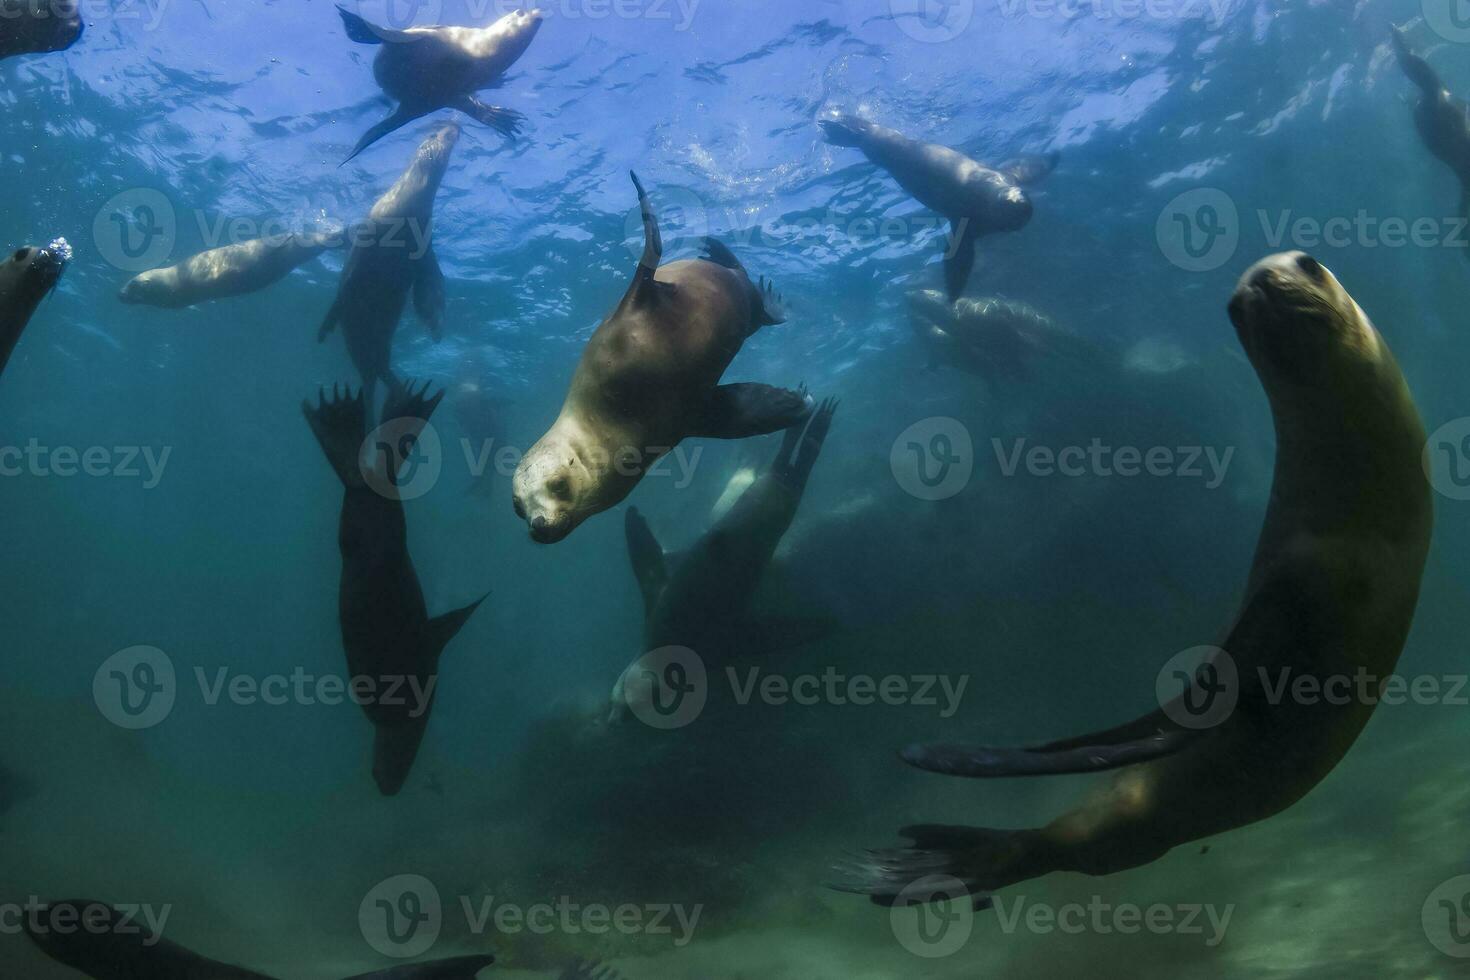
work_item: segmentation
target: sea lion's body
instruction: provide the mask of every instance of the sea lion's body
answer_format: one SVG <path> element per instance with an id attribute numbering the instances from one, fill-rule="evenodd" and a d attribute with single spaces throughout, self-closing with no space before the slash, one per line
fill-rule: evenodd
<path id="1" fill-rule="evenodd" d="M 1022 187 L 1042 179 L 1056 167 L 1057 155 L 1024 157 L 996 168 L 988 167 L 947 146 L 910 139 L 901 133 L 846 114 L 837 118 L 821 120 L 821 127 L 829 144 L 859 148 L 872 162 L 887 171 L 903 189 L 923 205 L 950 220 L 952 229 L 945 261 L 946 284 L 951 301 L 959 298 L 973 268 L 976 240 L 987 235 L 1020 230 L 1031 220 L 1034 205 Z"/>
<path id="2" fill-rule="evenodd" d="M 67 49 L 81 37 L 84 29 L 80 14 L 81 3 L 38 2 L 28 0 L 24 2 L 7 4 L 0 8 L 0 59 L 18 55 L 51 53 Z"/>
<path id="3" fill-rule="evenodd" d="M 57 284 L 71 255 L 70 247 L 60 239 L 45 248 L 26 246 L 0 264 L 0 374 L 4 370 L 22 334 L 38 306 Z"/>
<path id="4" fill-rule="evenodd" d="M 938 290 L 922 290 L 910 295 L 910 323 L 928 352 L 930 368 L 944 363 L 992 382 L 1028 380 L 1052 367 L 1058 359 L 1085 358 L 1098 352 L 1090 345 L 1027 304 L 995 298 L 962 299 L 952 304 Z"/>
<path id="5" fill-rule="evenodd" d="M 475 93 L 498 84 L 505 73 L 526 51 L 542 22 L 542 14 L 536 10 L 511 12 L 487 27 L 415 27 L 400 31 L 374 26 L 359 16 L 339 7 L 349 38 L 358 43 L 382 45 L 374 61 L 374 78 L 385 93 L 399 103 L 394 113 L 367 132 L 348 157 L 349 161 L 378 139 L 417 118 L 442 108 L 457 109 L 513 138 L 523 117 L 511 110 L 483 104 L 474 97 Z"/>
<path id="6" fill-rule="evenodd" d="M 523 459 L 515 474 L 515 506 L 538 542 L 560 541 L 584 520 L 621 502 L 657 460 L 687 437 L 742 438 L 790 427 L 808 412 L 807 401 L 796 393 L 759 384 L 719 385 L 720 379 L 746 339 L 764 325 L 781 322 L 773 292 L 760 290 L 731 253 L 722 244 L 708 239 L 706 257 L 658 265 L 662 245 L 655 219 L 640 185 L 646 238 L 646 249 L 633 283 L 616 310 L 598 327 L 585 349 L 556 422 Z"/>
<path id="7" fill-rule="evenodd" d="M 209 301 L 243 295 L 263 289 L 280 281 L 293 271 L 335 245 L 336 241 L 328 235 L 295 233 L 232 244 L 200 253 L 174 266 L 147 271 L 137 276 L 122 288 L 119 297 L 123 302 L 169 308 L 182 308 Z"/>
<path id="8" fill-rule="evenodd" d="M 790 428 L 774 461 L 740 496 L 733 506 L 688 550 L 671 563 L 638 510 L 629 508 L 625 527 L 630 557 L 645 601 L 645 651 L 678 645 L 696 651 L 709 667 L 736 653 L 755 654 L 769 652 L 772 641 L 792 645 L 815 638 L 825 631 L 826 621 L 811 617 L 798 622 L 753 621 L 749 614 L 751 601 L 797 511 L 809 477 L 828 432 L 836 404 L 828 400 L 807 423 Z M 626 709 L 626 671 L 612 694 L 614 717 Z M 636 661 L 628 671 L 640 669 Z"/>
<path id="9" fill-rule="evenodd" d="M 373 678 L 380 693 L 396 683 L 394 697 L 375 699 L 361 706 L 376 729 L 373 774 L 383 795 L 396 795 L 408 776 L 428 722 L 442 652 L 477 608 L 480 602 L 432 620 L 410 555 L 403 502 L 395 495 L 399 452 L 409 458 L 416 438 L 443 394 L 428 401 L 401 388 L 392 394 L 384 416 L 390 420 L 380 437 L 396 444 L 365 447 L 376 456 L 377 477 L 370 482 L 362 471 L 359 458 L 367 438 L 367 402 L 363 395 L 304 405 L 306 417 L 345 488 L 338 534 L 343 563 L 339 594 L 339 616 L 350 678 Z"/>
<path id="10" fill-rule="evenodd" d="M 1470 217 L 1470 105 L 1450 93 L 1427 62 L 1409 48 L 1402 31 L 1395 27 L 1390 38 L 1399 61 L 1406 74 L 1421 90 L 1421 96 L 1414 113 L 1416 127 L 1425 145 L 1433 155 L 1452 169 L 1461 183 L 1460 215 Z"/>
<path id="11" fill-rule="evenodd" d="M 94 900 L 71 900 L 46 906 L 40 928 L 28 914 L 23 924 L 28 937 L 45 955 L 95 980 L 274 980 L 268 975 L 208 959 L 180 945 L 153 934 L 142 920 Z M 397 967 L 349 978 L 353 980 L 472 980 L 495 960 L 486 954 Z M 65 921 L 71 924 L 65 931 L 45 924 Z"/>
<path id="12" fill-rule="evenodd" d="M 1294 253 L 1268 258 L 1246 274 L 1231 304 L 1231 319 L 1271 401 L 1278 436 L 1275 481 L 1240 613 L 1222 645 L 1239 678 L 1235 709 L 1207 726 L 1180 723 L 1184 704 L 1209 703 L 1201 683 L 1164 709 L 1113 730 L 1021 750 L 916 745 L 903 754 L 911 764 L 944 774 L 989 777 L 1093 772 L 1127 766 L 1082 806 L 1040 830 L 1010 831 L 931 826 L 907 828 L 913 849 L 877 853 L 839 887 L 871 894 L 879 901 L 900 900 L 920 875 L 948 874 L 973 890 L 992 890 L 1057 870 L 1105 874 L 1151 862 L 1176 846 L 1270 817 L 1301 799 L 1336 766 L 1368 722 L 1377 699 L 1296 699 L 1269 694 L 1282 678 L 1356 679 L 1361 673 L 1387 683 L 1404 646 L 1416 607 L 1432 522 L 1430 490 L 1420 463 L 1425 434 L 1406 383 L 1382 337 L 1330 272 L 1305 255 Z M 1215 654 L 1216 677 L 1230 677 Z"/>
<path id="13" fill-rule="evenodd" d="M 397 381 L 391 367 L 391 344 L 410 294 L 417 314 L 431 334 L 438 337 L 444 314 L 444 278 L 432 246 L 433 204 L 460 132 L 456 125 L 442 126 L 420 146 L 408 168 L 388 192 L 376 202 L 366 221 L 353 231 L 351 248 L 343 269 L 337 296 L 319 331 L 319 339 L 325 339 L 339 324 L 342 328 L 349 354 L 370 394 L 379 379 L 391 385 Z"/>

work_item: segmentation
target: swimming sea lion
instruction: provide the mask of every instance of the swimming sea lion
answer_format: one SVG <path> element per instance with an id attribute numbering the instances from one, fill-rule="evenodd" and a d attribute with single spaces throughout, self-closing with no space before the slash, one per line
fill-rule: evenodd
<path id="1" fill-rule="evenodd" d="M 80 15 L 80 3 L 40 2 L 33 0 L 0 0 L 0 59 L 17 55 L 58 52 L 70 48 L 83 34 L 83 25 Z"/>
<path id="2" fill-rule="evenodd" d="M 391 367 L 391 343 L 411 291 L 416 314 L 433 336 L 439 337 L 444 315 L 444 278 L 432 246 L 433 204 L 461 130 L 455 123 L 442 126 L 421 144 L 408 168 L 388 192 L 376 202 L 365 222 L 352 231 L 352 245 L 344 266 L 337 295 L 320 328 L 318 339 L 323 340 L 341 323 L 350 356 L 361 375 L 371 404 L 377 380 L 397 383 Z"/>
<path id="3" fill-rule="evenodd" d="M 749 616 L 750 602 L 786 531 L 790 528 L 811 473 L 829 431 L 837 403 L 827 399 L 807 423 L 788 428 L 779 451 L 770 468 L 750 485 L 725 515 L 670 567 L 667 556 L 637 508 L 628 509 L 625 525 L 628 549 L 645 603 L 645 651 L 678 645 L 695 651 L 708 664 L 727 660 L 736 653 L 761 653 L 811 642 L 830 631 L 831 622 L 820 618 L 793 620 Z M 626 669 L 613 690 L 611 720 L 621 720 L 630 708 L 628 682 L 642 667 L 641 657 Z"/>
<path id="4" fill-rule="evenodd" d="M 68 900 L 25 912 L 23 926 L 28 937 L 46 956 L 95 980 L 274 980 L 265 974 L 211 960 L 163 938 L 125 912 L 93 900 Z M 489 953 L 396 967 L 356 976 L 348 980 L 473 980 L 495 960 Z"/>
<path id="5" fill-rule="evenodd" d="M 384 413 L 394 431 L 392 445 L 366 446 L 369 407 L 363 395 L 321 394 L 317 406 L 305 403 L 302 410 L 345 490 L 340 519 L 339 542 L 343 560 L 339 613 L 350 677 L 373 679 L 384 696 L 361 705 L 376 729 L 373 774 L 380 791 L 389 797 L 398 793 L 407 778 L 427 726 L 437 684 L 439 657 L 484 599 L 430 621 L 422 589 L 409 552 L 404 507 L 396 492 L 404 466 L 410 462 L 412 447 L 444 393 L 425 400 L 428 385 L 416 392 L 409 387 L 394 387 Z M 371 484 L 362 461 L 364 448 L 373 454 Z"/>
<path id="6" fill-rule="evenodd" d="M 1022 750 L 936 746 L 912 746 L 903 753 L 909 764 L 944 774 L 989 777 L 1098 772 L 1128 766 L 1083 805 L 1043 828 L 1007 831 L 938 826 L 908 827 L 909 849 L 873 852 L 835 887 L 872 895 L 881 904 L 931 897 L 913 892 L 917 880 L 950 875 L 972 892 L 990 891 L 1055 871 L 1107 874 L 1153 862 L 1173 847 L 1269 818 L 1302 798 L 1335 767 L 1367 724 L 1378 698 L 1295 698 L 1278 690 L 1282 676 L 1334 679 L 1376 678 L 1374 696 L 1392 675 L 1416 608 L 1432 523 L 1431 493 L 1420 459 L 1426 437 L 1409 389 L 1383 338 L 1331 273 L 1309 256 L 1296 251 L 1267 258 L 1246 272 L 1229 305 L 1230 317 L 1271 403 L 1278 440 L 1275 477 L 1242 608 L 1218 653 L 1182 698 L 1126 726 Z M 1197 713 L 1188 706 L 1210 705 L 1233 664 L 1239 690 L 1234 708 L 1220 724 L 1185 726 Z"/>
<path id="7" fill-rule="evenodd" d="M 180 308 L 212 300 L 237 296 L 260 290 L 281 280 L 295 269 L 342 242 L 331 235 L 294 233 L 238 243 L 202 252 L 176 265 L 144 272 L 124 285 L 119 294 L 121 302 L 168 308 Z"/>
<path id="8" fill-rule="evenodd" d="M 72 255 L 72 250 L 65 240 L 59 238 L 44 248 L 28 246 L 20 249 L 0 264 L 0 374 L 4 370 L 26 326 L 39 305 L 54 289 Z"/>
<path id="9" fill-rule="evenodd" d="M 1391 41 L 1399 62 L 1408 77 L 1422 91 L 1422 97 L 1415 109 L 1415 123 L 1422 140 L 1430 152 L 1453 170 L 1461 184 L 1460 215 L 1470 217 L 1470 104 L 1454 96 L 1444 87 L 1437 74 L 1426 60 L 1412 51 L 1401 28 L 1393 27 Z"/>
<path id="10" fill-rule="evenodd" d="M 441 108 L 454 108 L 513 139 L 525 117 L 511 110 L 481 103 L 474 93 L 499 85 L 505 72 L 523 55 L 542 24 L 543 15 L 539 10 L 521 10 L 506 14 L 488 27 L 415 27 L 401 31 L 374 26 L 358 15 L 338 7 L 350 39 L 358 43 L 382 46 L 374 61 L 374 77 L 385 93 L 400 103 L 393 114 L 367 131 L 349 156 L 348 161 L 382 137 L 413 120 Z"/>
<path id="11" fill-rule="evenodd" d="M 776 294 L 753 283 L 735 256 L 720 242 L 706 238 L 706 255 L 659 266 L 662 246 L 658 224 L 641 184 L 634 175 L 645 231 L 645 248 L 634 279 L 619 305 L 596 330 L 584 352 L 558 419 L 522 460 L 514 476 L 515 512 L 528 523 L 533 540 L 543 543 L 559 542 L 590 516 L 613 507 L 630 493 L 651 465 L 687 437 L 738 439 L 788 428 L 810 411 L 808 400 L 795 392 L 754 383 L 719 385 L 720 378 L 746 339 L 763 326 L 784 322 Z"/>
<path id="12" fill-rule="evenodd" d="M 984 235 L 1020 230 L 1030 221 L 1034 206 L 1022 187 L 1036 183 L 1054 170 L 1060 155 L 1026 156 L 993 170 L 949 147 L 910 139 L 897 132 L 849 114 L 818 121 L 828 144 L 860 148 L 871 161 L 889 172 L 903 189 L 927 207 L 951 220 L 952 229 L 945 260 L 946 287 L 951 300 L 959 299 L 975 261 L 975 242 Z"/>
<path id="13" fill-rule="evenodd" d="M 928 352 L 930 369 L 945 363 L 991 382 L 1027 380 L 1036 372 L 1051 369 L 1059 357 L 1096 361 L 1099 352 L 1090 344 L 1027 304 L 995 298 L 963 299 L 951 304 L 939 290 L 918 290 L 909 295 L 911 324 Z"/>

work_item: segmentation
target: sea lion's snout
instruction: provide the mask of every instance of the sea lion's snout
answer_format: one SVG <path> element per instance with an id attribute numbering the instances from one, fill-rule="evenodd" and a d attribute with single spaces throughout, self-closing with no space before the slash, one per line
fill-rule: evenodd
<path id="1" fill-rule="evenodd" d="M 1259 369 L 1300 384 L 1313 377 L 1334 350 L 1351 349 L 1343 340 L 1362 329 L 1367 319 L 1326 267 L 1307 253 L 1296 251 L 1269 256 L 1248 269 L 1239 282 L 1227 309 L 1245 350 Z"/>

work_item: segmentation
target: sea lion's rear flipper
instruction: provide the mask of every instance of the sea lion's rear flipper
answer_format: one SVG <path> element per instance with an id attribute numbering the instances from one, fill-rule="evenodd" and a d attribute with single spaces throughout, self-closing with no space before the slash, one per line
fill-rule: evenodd
<path id="1" fill-rule="evenodd" d="M 363 390 L 353 396 L 350 387 L 335 386 L 330 402 L 324 389 L 320 389 L 318 405 L 314 406 L 308 401 L 303 402 L 303 413 L 333 469 L 347 488 L 357 488 L 366 486 L 361 463 L 361 456 L 366 435 L 367 404 Z"/>
<path id="2" fill-rule="evenodd" d="M 811 472 L 821 452 L 839 402 L 830 398 L 823 401 L 804 428 L 797 426 L 788 431 L 788 438 L 783 443 L 782 452 L 773 466 L 773 472 L 779 476 L 799 494 L 803 492 Z M 792 440 L 791 433 L 797 433 L 797 440 Z M 795 442 L 789 448 L 786 442 Z"/>
<path id="3" fill-rule="evenodd" d="M 802 422 L 811 411 L 811 399 L 800 392 L 757 383 L 739 383 L 719 386 L 711 391 L 697 419 L 691 424 L 690 435 L 721 439 L 738 439 L 780 431 Z"/>
<path id="4" fill-rule="evenodd" d="M 668 580 L 666 556 L 648 524 L 636 507 L 630 507 L 625 516 L 625 533 L 630 560 L 644 600 L 646 615 L 651 614 Z"/>
<path id="5" fill-rule="evenodd" d="M 513 140 L 517 138 L 526 117 L 517 111 L 503 107 L 485 104 L 470 94 L 453 103 L 451 107 L 458 110 L 476 121 L 495 130 L 508 139 Z"/>
<path id="6" fill-rule="evenodd" d="M 833 868 L 837 876 L 827 887 L 844 892 L 868 895 L 874 904 L 889 907 L 962 900 L 971 902 L 975 909 L 990 907 L 989 892 L 1052 871 L 1037 830 L 996 830 L 958 826 L 918 825 L 904 828 L 899 833 L 911 841 L 910 847 L 866 851 Z"/>
<path id="7" fill-rule="evenodd" d="M 435 653 L 441 653 L 463 628 L 478 609 L 489 597 L 488 593 L 469 605 L 430 620 L 428 625 L 431 647 Z"/>
<path id="8" fill-rule="evenodd" d="M 413 702 L 413 693 L 402 694 L 408 707 L 402 710 L 417 712 L 417 717 L 410 717 L 398 724 L 378 724 L 374 726 L 374 738 L 372 768 L 373 778 L 381 794 L 386 797 L 396 796 L 407 782 L 427 729 L 430 704 Z"/>
<path id="9" fill-rule="evenodd" d="M 1026 154 L 1009 161 L 997 169 L 1000 173 L 1018 185 L 1025 186 L 1036 184 L 1054 171 L 1060 160 L 1060 152 L 1053 151 L 1045 154 Z"/>
<path id="10" fill-rule="evenodd" d="M 374 24 L 338 5 L 337 9 L 342 18 L 347 35 L 354 43 L 377 45 L 384 43 L 413 43 L 423 39 L 424 35 L 411 33 L 383 27 Z"/>
<path id="11" fill-rule="evenodd" d="M 620 303 L 619 309 L 650 306 L 656 303 L 664 292 L 673 289 L 673 285 L 656 282 L 655 275 L 662 257 L 663 245 L 657 217 L 652 207 L 645 190 L 635 172 L 630 171 L 630 176 L 636 188 L 645 236 L 645 247 L 633 280 L 627 292 Z"/>
<path id="12" fill-rule="evenodd" d="M 441 339 L 446 304 L 444 275 L 431 245 L 425 252 L 414 261 L 413 303 L 416 314 L 434 340 Z"/>
<path id="13" fill-rule="evenodd" d="M 401 966 L 348 978 L 346 980 L 475 980 L 480 972 L 495 962 L 493 955 L 483 954 L 446 959 L 425 963 Z"/>
<path id="14" fill-rule="evenodd" d="M 974 225 L 966 218 L 952 220 L 948 249 L 944 262 L 945 277 L 947 294 L 951 303 L 958 301 L 963 293 L 972 271 L 975 260 L 975 248 L 978 235 L 973 229 Z"/>
<path id="15" fill-rule="evenodd" d="M 317 335 L 318 343 L 324 342 L 336 328 L 340 319 L 342 304 L 342 295 L 339 291 L 321 324 Z"/>
<path id="16" fill-rule="evenodd" d="M 350 153 L 339 166 L 345 165 L 370 146 L 382 138 L 425 114 L 421 111 L 411 111 L 400 105 L 392 114 L 373 126 L 364 134 Z"/>
<path id="17" fill-rule="evenodd" d="M 1095 773 L 1151 761 L 1178 752 L 1199 737 L 1199 733 L 1175 728 L 1156 732 L 1149 736 L 1113 744 L 1082 744 L 1072 748 L 1047 751 L 944 744 L 910 746 L 901 752 L 902 759 L 915 767 L 940 774 L 973 778 L 995 778 Z"/>
<path id="18" fill-rule="evenodd" d="M 752 281 L 755 294 L 753 318 L 756 327 L 778 325 L 785 322 L 784 300 L 774 289 L 774 285 L 762 276 L 758 283 Z M 749 273 L 730 249 L 717 239 L 707 236 L 704 240 L 705 253 L 700 257 L 704 260 L 741 273 L 749 281 Z"/>

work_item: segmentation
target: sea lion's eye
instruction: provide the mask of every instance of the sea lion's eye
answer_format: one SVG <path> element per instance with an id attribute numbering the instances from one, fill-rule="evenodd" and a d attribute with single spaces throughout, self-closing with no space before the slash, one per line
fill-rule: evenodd
<path id="1" fill-rule="evenodd" d="M 1325 269 L 1316 259 L 1309 255 L 1303 254 L 1297 258 L 1297 264 L 1300 269 L 1315 281 L 1321 281 L 1324 276 Z"/>
<path id="2" fill-rule="evenodd" d="M 16 263 L 24 263 L 29 259 L 32 253 L 32 249 L 28 247 L 19 250 L 14 254 L 13 259 Z"/>
<path id="3" fill-rule="evenodd" d="M 548 484 L 548 491 L 555 497 L 559 499 L 566 499 L 570 494 L 570 481 L 565 477 L 558 477 L 551 480 Z"/>

